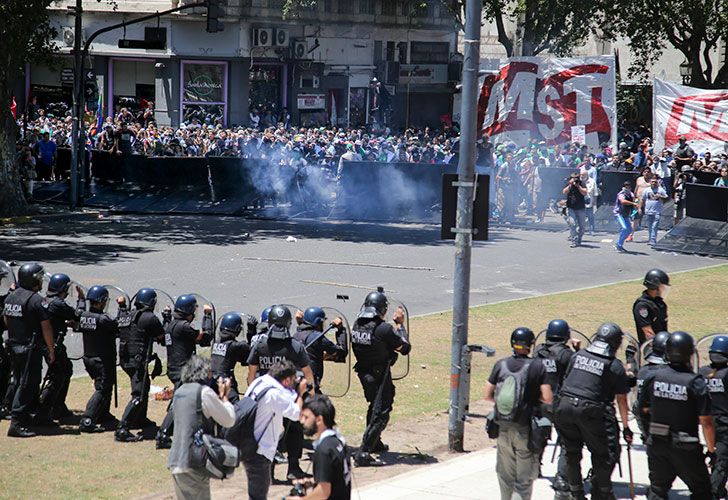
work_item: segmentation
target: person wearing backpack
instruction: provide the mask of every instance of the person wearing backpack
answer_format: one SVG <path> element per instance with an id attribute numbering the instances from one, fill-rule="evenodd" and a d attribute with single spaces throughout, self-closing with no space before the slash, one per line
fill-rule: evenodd
<path id="1" fill-rule="evenodd" d="M 174 423 L 175 433 L 166 467 L 171 471 L 174 482 L 177 499 L 204 500 L 210 498 L 209 474 L 192 467 L 190 461 L 190 447 L 193 441 L 193 437 L 198 430 L 198 400 L 200 403 L 203 420 L 203 428 L 210 428 L 213 421 L 224 427 L 231 427 L 235 422 L 235 409 L 228 399 L 231 386 L 229 379 L 217 379 L 217 393 L 209 386 L 212 375 L 211 363 L 208 359 L 193 355 L 180 371 L 180 387 L 174 392 Z"/>
<path id="2" fill-rule="evenodd" d="M 623 363 L 614 357 L 622 342 L 623 333 L 620 327 L 613 323 L 603 323 L 598 329 L 594 338 L 589 346 L 578 351 L 571 359 L 555 403 L 555 423 L 557 431 L 561 437 L 566 454 L 568 487 L 574 500 L 584 500 L 584 484 L 581 472 L 582 450 L 585 444 L 590 451 L 592 460 L 591 499 L 596 500 L 615 500 L 611 480 L 612 472 L 620 457 L 619 431 L 613 403 L 616 399 L 623 428 L 622 435 L 627 443 L 631 443 L 633 434 L 628 424 L 628 411 L 627 394 L 631 387 Z"/>
<path id="3" fill-rule="evenodd" d="M 514 353 L 511 357 L 499 360 L 494 366 L 485 388 L 485 399 L 495 403 L 495 420 L 499 427 L 496 470 L 498 476 L 502 500 L 510 500 L 514 498 L 526 500 L 531 498 L 533 483 L 538 476 L 540 449 L 534 449 L 530 444 L 531 423 L 540 403 L 552 404 L 552 391 L 545 379 L 545 369 L 541 361 L 528 357 L 536 339 L 534 333 L 528 328 L 520 327 L 512 331 L 510 341 Z"/>
<path id="4" fill-rule="evenodd" d="M 256 400 L 257 405 L 252 435 L 257 444 L 256 452 L 249 455 L 241 456 L 248 480 L 248 500 L 266 500 L 272 476 L 272 464 L 279 440 L 284 430 L 283 418 L 298 421 L 303 405 L 304 395 L 308 390 L 308 382 L 306 378 L 296 379 L 297 367 L 293 362 L 285 359 L 276 362 L 269 368 L 266 374 L 252 381 L 239 405 L 251 398 Z M 235 444 L 240 448 L 242 443 L 238 440 Z M 228 434 L 228 440 L 233 441 Z M 245 432 L 244 428 L 239 432 Z"/>
<path id="5" fill-rule="evenodd" d="M 534 357 L 541 360 L 545 369 L 545 380 L 551 388 L 553 394 L 557 394 L 558 389 L 562 382 L 571 359 L 575 352 L 569 344 L 571 340 L 571 331 L 567 321 L 560 319 L 554 319 L 548 323 L 545 335 L 546 342 L 537 346 L 534 352 Z M 570 496 L 566 470 L 566 454 L 561 446 L 557 467 L 557 472 L 552 485 L 557 500 L 564 499 L 568 500 Z M 553 416 L 553 408 L 550 404 L 542 413 Z M 562 440 L 558 438 L 556 443 L 560 445 Z"/>

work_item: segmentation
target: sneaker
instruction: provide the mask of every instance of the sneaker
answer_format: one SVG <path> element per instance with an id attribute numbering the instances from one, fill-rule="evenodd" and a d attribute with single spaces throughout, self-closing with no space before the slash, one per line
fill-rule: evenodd
<path id="1" fill-rule="evenodd" d="M 289 481 L 293 481 L 299 479 L 309 478 L 313 476 L 312 475 L 305 473 L 300 467 L 297 466 L 288 468 L 287 479 Z"/>
<path id="2" fill-rule="evenodd" d="M 373 456 L 369 453 L 359 451 L 354 457 L 354 461 L 357 467 L 374 466 L 380 466 L 384 463 L 379 459 Z"/>
<path id="3" fill-rule="evenodd" d="M 115 440 L 119 442 L 137 442 L 142 440 L 142 436 L 138 436 L 132 433 L 128 429 L 121 427 L 123 428 L 118 428 L 115 432 Z"/>
<path id="4" fill-rule="evenodd" d="M 12 423 L 8 429 L 7 436 L 11 437 L 26 438 L 32 437 L 36 436 L 36 433 L 30 430 L 26 427 L 20 424 Z"/>
<path id="5" fill-rule="evenodd" d="M 625 251 L 624 247 L 616 245 L 614 245 L 614 249 L 615 248 L 617 252 L 623 253 Z"/>
<path id="6" fill-rule="evenodd" d="M 575 248 L 579 246 L 579 244 L 575 242 L 573 242 L 570 244 L 570 248 Z"/>
<path id="7" fill-rule="evenodd" d="M 286 464 L 288 461 L 284 454 L 278 450 L 276 450 L 274 458 L 274 463 L 277 464 Z"/>
<path id="8" fill-rule="evenodd" d="M 632 242 L 633 240 L 633 234 L 630 234 L 626 239 L 625 241 L 628 242 Z"/>

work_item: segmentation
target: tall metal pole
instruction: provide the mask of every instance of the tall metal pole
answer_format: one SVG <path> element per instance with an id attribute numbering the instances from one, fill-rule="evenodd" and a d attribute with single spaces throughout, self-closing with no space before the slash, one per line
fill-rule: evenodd
<path id="1" fill-rule="evenodd" d="M 458 417 L 458 406 L 463 401 L 467 401 L 469 396 L 464 394 L 462 400 L 460 379 L 462 371 L 460 364 L 463 346 L 467 345 L 470 283 L 474 181 L 475 181 L 474 168 L 476 148 L 476 129 L 481 22 L 481 0 L 467 0 L 464 47 L 464 58 L 462 82 L 461 127 L 458 174 L 458 188 L 456 226 L 453 312 L 452 333 L 450 401 L 448 429 L 448 444 L 450 451 L 463 452 L 464 432 L 464 421 Z"/>
<path id="2" fill-rule="evenodd" d="M 79 134 L 79 126 L 80 122 L 83 118 L 81 101 L 81 90 L 83 79 L 83 73 L 81 69 L 82 57 L 82 0 L 76 0 L 76 5 L 74 11 L 75 18 L 74 39 L 74 81 L 73 85 L 72 116 L 73 116 L 71 138 L 70 192 L 69 193 L 69 208 L 73 211 L 76 207 L 78 194 Z"/>

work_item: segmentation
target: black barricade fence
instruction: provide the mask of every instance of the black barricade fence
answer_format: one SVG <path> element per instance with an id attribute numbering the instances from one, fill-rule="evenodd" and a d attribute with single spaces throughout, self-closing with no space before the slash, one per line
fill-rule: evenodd
<path id="1" fill-rule="evenodd" d="M 728 222 L 728 188 L 717 187 L 700 184 L 686 184 L 686 216 L 696 218 L 724 222 Z"/>
<path id="2" fill-rule="evenodd" d="M 693 172 L 694 177 L 695 176 L 697 183 L 702 184 L 710 185 L 712 186 L 717 178 L 720 177 L 720 173 L 712 172 L 697 171 Z"/>
<path id="3" fill-rule="evenodd" d="M 67 178 L 70 176 L 71 154 L 71 149 L 64 147 L 59 147 L 57 150 L 57 155 L 55 169 L 56 177 L 60 177 Z"/>

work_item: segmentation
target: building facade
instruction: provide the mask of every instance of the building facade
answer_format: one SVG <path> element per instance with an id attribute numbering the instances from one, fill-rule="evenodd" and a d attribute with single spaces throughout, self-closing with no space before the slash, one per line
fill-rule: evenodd
<path id="1" fill-rule="evenodd" d="M 85 66 L 92 69 L 101 95 L 103 115 L 110 117 L 125 107 L 133 110 L 153 105 L 157 124 L 175 126 L 194 120 L 231 126 L 249 124 L 251 109 L 256 109 L 261 119 L 275 122 L 290 113 L 292 124 L 315 126 L 329 125 L 359 127 L 372 121 L 373 92 L 369 83 L 376 76 L 388 89 L 392 102 L 391 125 L 395 127 L 435 125 L 451 111 L 454 81 L 459 79 L 456 26 L 446 7 L 438 1 L 420 9 L 410 0 L 319 0 L 315 6 L 298 13 L 297 19 L 282 19 L 283 0 L 225 0 L 224 31 L 207 34 L 205 9 L 199 7 L 103 34 L 94 40 Z M 36 98 L 40 106 L 62 114 L 72 102 L 74 19 L 66 13 L 73 0 L 61 0 L 52 5 L 52 23 L 58 32 L 59 64 L 55 67 L 29 66 L 25 81 L 25 98 Z M 186 4 L 184 0 L 117 0 L 116 10 L 104 2 L 84 1 L 84 40 L 97 30 L 120 22 Z M 153 40 L 162 43 L 156 49 L 132 48 L 137 40 Z"/>

